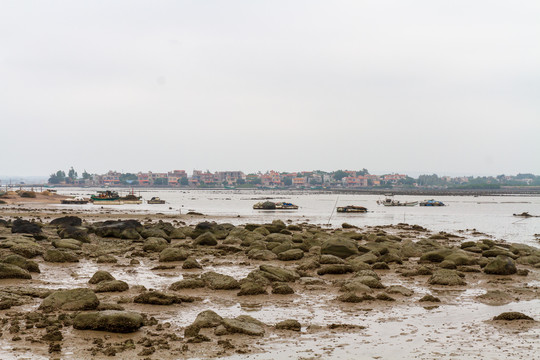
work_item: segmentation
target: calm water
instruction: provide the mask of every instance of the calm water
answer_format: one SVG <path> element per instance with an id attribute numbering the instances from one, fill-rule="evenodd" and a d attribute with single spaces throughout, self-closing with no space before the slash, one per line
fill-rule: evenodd
<path id="1" fill-rule="evenodd" d="M 540 218 L 531 218 L 525 219 L 514 217 L 513 213 L 527 212 L 540 215 L 540 197 L 528 196 L 439 196 L 435 198 L 449 205 L 444 207 L 386 207 L 375 204 L 381 197 L 377 195 L 349 194 L 322 194 L 307 192 L 283 191 L 264 191 L 184 190 L 145 189 L 135 191 L 146 200 L 156 195 L 168 202 L 163 205 L 151 205 L 144 203 L 140 205 L 102 205 L 106 208 L 121 210 L 154 213 L 186 213 L 190 210 L 200 212 L 206 215 L 227 217 L 223 221 L 239 224 L 250 222 L 260 223 L 278 219 L 319 224 L 330 224 L 336 227 L 345 222 L 359 226 L 396 224 L 402 222 L 420 225 L 432 230 L 443 231 L 452 231 L 472 229 L 489 234 L 498 239 L 538 246 L 540 242 L 535 239 L 535 234 L 540 234 Z M 288 201 L 298 205 L 300 210 L 292 211 L 261 211 L 252 209 L 253 204 L 268 198 L 274 201 Z M 339 214 L 334 211 L 335 206 L 359 205 L 369 208 L 366 214 Z M 57 189 L 60 194 L 88 197 L 100 189 L 78 188 Z M 429 196 L 395 196 L 396 200 L 405 201 L 423 201 Z M 58 205 L 62 207 L 89 209 L 96 209 L 98 205 Z M 125 195 L 130 190 L 124 189 L 121 193 Z"/>

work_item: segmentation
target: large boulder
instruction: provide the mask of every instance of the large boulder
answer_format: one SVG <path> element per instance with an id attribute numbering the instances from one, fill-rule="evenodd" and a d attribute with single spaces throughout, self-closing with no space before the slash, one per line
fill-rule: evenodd
<path id="1" fill-rule="evenodd" d="M 160 262 L 162 262 L 183 261 L 187 259 L 189 255 L 187 251 L 183 249 L 179 248 L 169 247 L 164 249 L 160 252 L 159 259 Z"/>
<path id="2" fill-rule="evenodd" d="M 212 310 L 206 310 L 198 314 L 193 324 L 194 325 L 198 326 L 200 328 L 210 328 L 219 326 L 222 322 L 223 318 Z"/>
<path id="3" fill-rule="evenodd" d="M 19 255 L 10 255 L 0 261 L 3 263 L 14 265 L 26 270 L 30 272 L 40 273 L 40 271 L 39 267 L 37 263 L 33 261 L 25 259 L 25 258 Z"/>
<path id="4" fill-rule="evenodd" d="M 346 239 L 334 237 L 323 242 L 321 248 L 321 254 L 327 254 L 336 256 L 342 258 L 346 258 L 350 256 L 359 254 L 357 243 L 353 240 Z"/>
<path id="5" fill-rule="evenodd" d="M 99 304 L 99 301 L 96 295 L 92 290 L 85 288 L 77 288 L 75 289 L 55 291 L 44 299 L 39 307 L 40 310 L 47 311 L 64 310 L 71 311 L 92 310 L 97 308 Z"/>
<path id="6" fill-rule="evenodd" d="M 238 289 L 240 286 L 239 282 L 231 276 L 221 274 L 214 272 L 208 272 L 201 275 L 201 277 L 207 287 L 214 290 L 227 290 Z"/>
<path id="7" fill-rule="evenodd" d="M 51 221 L 50 224 L 52 226 L 62 227 L 75 226 L 81 226 L 82 224 L 82 219 L 76 216 L 65 216 L 63 217 L 57 218 Z"/>
<path id="8" fill-rule="evenodd" d="M 4 263 L 0 263 L 0 279 L 30 279 L 32 278 L 30 272 L 18 266 L 12 264 Z"/>
<path id="9" fill-rule="evenodd" d="M 66 227 L 62 227 L 58 229 L 58 234 L 61 238 L 65 239 L 66 238 L 75 239 L 85 243 L 89 243 L 90 241 L 90 237 L 87 229 L 83 227 L 78 227 L 68 226 Z"/>
<path id="10" fill-rule="evenodd" d="M 78 330 L 92 330 L 107 331 L 117 333 L 128 333 L 136 331 L 144 325 L 144 319 L 140 314 L 132 312 L 107 310 L 109 311 L 98 312 L 80 313 L 73 320 L 73 327 Z"/>
<path id="11" fill-rule="evenodd" d="M 36 223 L 31 222 L 26 220 L 18 219 L 16 219 L 12 224 L 11 232 L 14 233 L 25 233 L 30 234 L 37 235 L 42 233 L 42 229 L 41 226 Z"/>
<path id="12" fill-rule="evenodd" d="M 504 256 L 497 256 L 494 260 L 490 261 L 484 268 L 484 272 L 487 274 L 500 275 L 511 275 L 516 273 L 517 269 L 512 259 L 508 257 Z"/>
<path id="13" fill-rule="evenodd" d="M 212 222 L 204 221 L 205 222 L 198 223 L 195 227 L 190 236 L 194 239 L 207 232 L 212 233 L 216 239 L 225 239 L 228 235 L 230 230 L 232 230 L 231 226 L 224 224 L 217 224 L 216 222 Z"/>

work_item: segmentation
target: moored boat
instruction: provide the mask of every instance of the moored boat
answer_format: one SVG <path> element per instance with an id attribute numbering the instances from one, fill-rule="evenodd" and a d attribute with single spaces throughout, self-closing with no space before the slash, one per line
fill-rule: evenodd
<path id="1" fill-rule="evenodd" d="M 165 204 L 165 200 L 162 200 L 158 197 L 152 197 L 151 199 L 146 202 L 149 204 Z"/>
<path id="2" fill-rule="evenodd" d="M 61 200 L 62 205 L 63 204 L 67 204 L 71 205 L 76 204 L 86 204 L 90 201 L 81 197 L 76 197 L 74 198 L 70 198 Z"/>
<path id="3" fill-rule="evenodd" d="M 105 191 L 99 191 L 98 190 L 97 195 L 93 195 L 90 197 L 90 201 L 94 203 L 101 203 L 118 202 L 120 198 L 120 197 L 116 191 L 113 191 L 107 190 Z"/>
<path id="4" fill-rule="evenodd" d="M 401 202 L 397 200 L 393 199 L 393 195 L 391 194 L 386 194 L 384 200 L 377 200 L 377 204 L 385 206 L 414 206 L 418 205 L 418 201 L 406 202 Z"/>
<path id="5" fill-rule="evenodd" d="M 428 200 L 421 201 L 419 205 L 422 206 L 445 206 L 445 204 L 443 202 L 432 199 Z"/>
<path id="6" fill-rule="evenodd" d="M 299 208 L 297 205 L 291 203 L 283 202 L 276 202 L 266 201 L 264 202 L 260 202 L 253 205 L 253 209 L 262 210 L 295 210 Z"/>
<path id="7" fill-rule="evenodd" d="M 340 213 L 363 213 L 367 212 L 367 208 L 361 206 L 357 206 L 349 205 L 347 206 L 341 207 L 337 207 L 337 209 L 336 211 Z"/>

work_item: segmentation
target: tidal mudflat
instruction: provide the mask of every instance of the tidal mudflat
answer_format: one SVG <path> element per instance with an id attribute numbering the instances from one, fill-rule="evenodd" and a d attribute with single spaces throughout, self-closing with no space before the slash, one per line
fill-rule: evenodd
<path id="1" fill-rule="evenodd" d="M 224 357 L 258 359 L 291 358 L 316 359 L 336 358 L 345 359 L 413 358 L 424 359 L 482 359 L 533 358 L 540 349 L 540 250 L 530 245 L 506 242 L 476 231 L 440 232 L 405 223 L 383 226 L 343 226 L 328 228 L 313 224 L 278 220 L 261 224 L 247 223 L 234 225 L 225 218 L 205 218 L 183 215 L 77 212 L 66 214 L 40 209 L 8 210 L 0 215 L 0 354 L 1 358 L 40 359 L 85 359 L 106 358 L 135 359 L 218 358 Z"/>

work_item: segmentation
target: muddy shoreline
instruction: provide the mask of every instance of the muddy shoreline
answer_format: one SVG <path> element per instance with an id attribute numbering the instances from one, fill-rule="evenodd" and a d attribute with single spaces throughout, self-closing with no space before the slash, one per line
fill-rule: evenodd
<path id="1" fill-rule="evenodd" d="M 313 224 L 276 221 L 266 224 L 230 225 L 226 217 L 133 213 L 104 210 L 94 211 L 71 211 L 13 206 L 3 206 L 0 215 L 0 358 L 123 359 L 240 358 L 261 359 L 281 358 L 326 359 L 418 358 L 422 359 L 531 358 L 540 350 L 540 250 L 529 246 L 492 240 L 489 235 L 465 229 L 454 233 L 441 233 L 410 224 L 379 226 L 324 228 Z M 533 319 L 493 320 L 495 316 L 507 312 L 518 312 Z"/>

